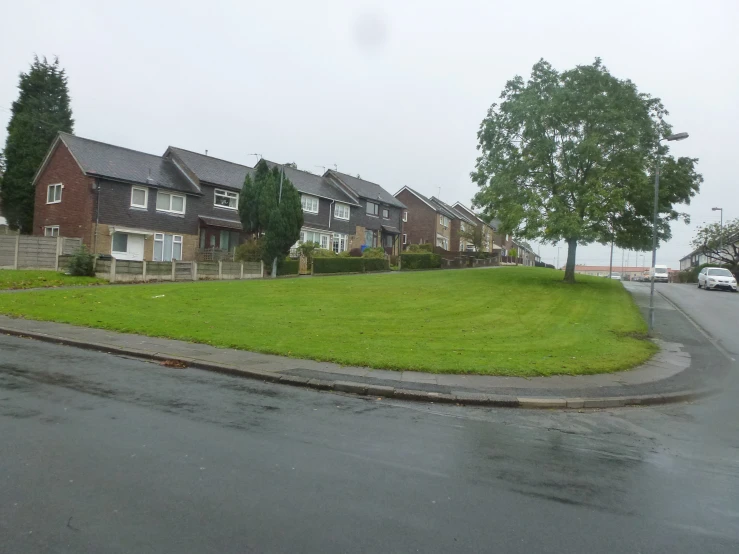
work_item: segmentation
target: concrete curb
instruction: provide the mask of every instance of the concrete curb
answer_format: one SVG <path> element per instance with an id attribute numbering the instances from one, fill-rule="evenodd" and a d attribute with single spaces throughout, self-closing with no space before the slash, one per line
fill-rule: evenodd
<path id="1" fill-rule="evenodd" d="M 280 384 L 366 396 L 390 398 L 422 402 L 495 407 L 538 409 L 586 409 L 665 404 L 690 401 L 717 393 L 714 389 L 701 389 L 650 395 L 630 395 L 615 397 L 584 397 L 578 398 L 556 397 L 518 396 L 468 392 L 451 394 L 404 388 L 398 388 L 341 380 L 332 381 L 287 375 L 251 368 L 242 368 L 225 364 L 210 363 L 202 360 L 185 357 L 176 357 L 129 348 L 123 348 L 107 344 L 86 342 L 37 332 L 21 331 L 0 326 L 0 333 L 21 338 L 27 338 L 89 350 L 126 356 L 148 361 L 174 361 L 183 363 L 188 367 Z"/>

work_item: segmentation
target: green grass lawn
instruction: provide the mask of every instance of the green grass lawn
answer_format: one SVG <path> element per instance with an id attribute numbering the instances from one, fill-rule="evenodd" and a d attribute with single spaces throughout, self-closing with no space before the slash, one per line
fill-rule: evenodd
<path id="1" fill-rule="evenodd" d="M 75 277 L 52 271 L 22 270 L 0 270 L 0 290 L 17 289 L 42 288 L 68 286 L 93 285 L 106 283 L 106 281 L 91 277 Z"/>
<path id="2" fill-rule="evenodd" d="M 634 302 L 619 281 L 578 275 L 578 285 L 562 284 L 562 272 L 540 268 L 513 267 L 462 271 L 439 271 L 290 279 L 122 286 L 0 295 L 0 313 L 16 316 L 199 342 L 219 346 L 386 369 L 409 369 L 441 373 L 471 373 L 521 376 L 599 373 L 629 368 L 650 358 L 656 346 L 641 337 L 647 329 Z"/>

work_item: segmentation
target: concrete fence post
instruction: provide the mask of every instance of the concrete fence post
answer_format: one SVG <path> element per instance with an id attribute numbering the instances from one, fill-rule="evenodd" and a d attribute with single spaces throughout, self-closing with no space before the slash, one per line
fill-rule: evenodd
<path id="1" fill-rule="evenodd" d="M 244 280 L 244 262 L 242 261 L 240 265 L 240 279 Z"/>
<path id="2" fill-rule="evenodd" d="M 199 277 L 198 274 L 198 270 L 197 263 L 196 261 L 192 261 L 192 279 L 193 281 L 197 281 Z"/>
<path id="3" fill-rule="evenodd" d="M 176 279 L 176 263 L 173 259 L 173 261 L 171 261 L 171 280 L 174 282 Z"/>
<path id="4" fill-rule="evenodd" d="M 19 253 L 20 232 L 20 230 L 18 235 L 16 235 L 16 240 L 14 256 L 14 266 L 13 264 L 14 269 L 18 269 Z"/>
<path id="5" fill-rule="evenodd" d="M 110 267 L 109 280 L 111 283 L 115 282 L 116 274 L 116 259 L 113 257 L 110 262 Z"/>
<path id="6" fill-rule="evenodd" d="M 61 237 L 57 236 L 56 252 L 55 261 L 55 271 L 59 271 L 59 258 L 63 250 L 62 249 L 63 240 L 65 240 Z"/>
<path id="7" fill-rule="evenodd" d="M 147 280 L 147 261 L 145 260 L 143 260 L 142 265 L 142 279 L 145 283 Z"/>
<path id="8" fill-rule="evenodd" d="M 263 279 L 264 275 L 264 264 L 263 260 L 260 260 L 260 275 Z"/>
<path id="9" fill-rule="evenodd" d="M 220 259 L 218 262 L 218 279 L 221 280 L 223 279 L 223 270 L 222 272 L 223 263 Z"/>

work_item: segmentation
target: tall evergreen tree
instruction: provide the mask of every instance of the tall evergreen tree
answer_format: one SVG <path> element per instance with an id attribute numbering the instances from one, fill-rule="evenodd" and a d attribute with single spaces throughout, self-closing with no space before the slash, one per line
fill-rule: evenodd
<path id="1" fill-rule="evenodd" d="M 36 56 L 27 73 L 21 73 L 18 87 L 20 92 L 18 99 L 12 104 L 12 115 L 7 128 L 8 134 L 4 151 L 5 170 L 0 181 L 0 201 L 9 226 L 24 233 L 32 233 L 35 192 L 33 186 L 33 179 L 48 150 L 59 131 L 73 132 L 73 122 L 65 70 L 60 67 L 58 58 L 51 62 Z"/>
<path id="2" fill-rule="evenodd" d="M 299 238 L 303 220 L 303 212 L 299 194 L 288 178 L 281 174 L 281 169 L 276 166 L 270 169 L 265 160 L 260 160 L 256 166 L 254 176 L 247 175 L 239 198 L 239 214 L 244 230 L 255 235 L 261 241 L 262 260 L 273 267 L 272 275 L 276 277 L 276 264 L 278 259 L 288 254 L 291 247 Z"/>

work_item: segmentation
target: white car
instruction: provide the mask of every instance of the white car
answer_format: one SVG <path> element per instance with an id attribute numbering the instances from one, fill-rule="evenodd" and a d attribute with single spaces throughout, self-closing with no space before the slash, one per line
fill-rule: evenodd
<path id="1" fill-rule="evenodd" d="M 737 281 L 732 273 L 728 270 L 724 268 L 714 268 L 708 267 L 702 269 L 698 276 L 698 288 L 702 288 L 707 291 L 709 290 L 722 289 L 737 292 Z"/>
<path id="2" fill-rule="evenodd" d="M 621 275 L 617 273 L 612 273 L 610 277 L 612 279 L 617 280 L 621 280 Z"/>

